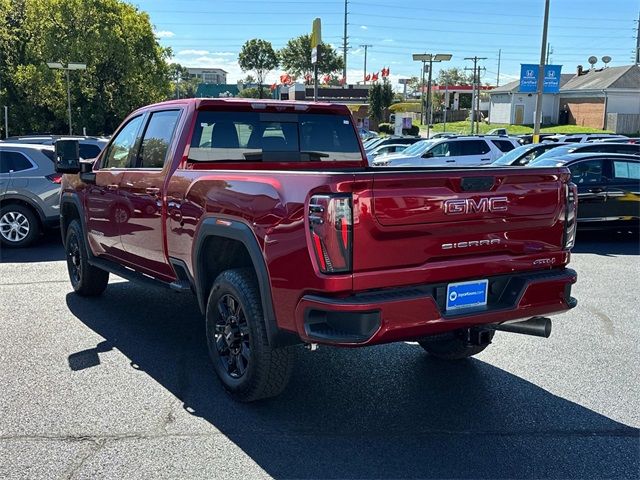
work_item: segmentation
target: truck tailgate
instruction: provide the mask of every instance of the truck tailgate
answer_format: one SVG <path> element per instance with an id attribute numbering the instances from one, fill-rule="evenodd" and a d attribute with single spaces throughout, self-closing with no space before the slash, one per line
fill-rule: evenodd
<path id="1" fill-rule="evenodd" d="M 561 266 L 568 261 L 568 253 L 563 250 L 565 186 L 569 180 L 568 169 L 501 168 L 495 169 L 386 171 L 381 169 L 374 172 L 370 192 L 363 192 L 356 205 L 359 222 L 354 228 L 354 288 L 358 290 L 393 284 L 397 285 L 461 279 L 518 271 Z"/>

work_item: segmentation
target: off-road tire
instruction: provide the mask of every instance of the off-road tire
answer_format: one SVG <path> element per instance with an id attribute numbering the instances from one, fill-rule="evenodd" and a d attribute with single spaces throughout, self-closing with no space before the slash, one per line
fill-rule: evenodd
<path id="1" fill-rule="evenodd" d="M 420 346 L 429 354 L 437 358 L 445 360 L 460 360 L 468 358 L 480 353 L 489 345 L 489 343 L 482 345 L 468 345 L 464 339 L 456 332 L 453 332 L 444 334 L 432 336 L 419 342 Z M 494 332 L 491 332 L 490 339 L 493 338 Z"/>
<path id="2" fill-rule="evenodd" d="M 293 368 L 295 350 L 291 347 L 272 348 L 268 342 L 258 284 L 253 271 L 245 268 L 226 270 L 219 275 L 213 284 L 206 307 L 206 330 L 208 349 L 216 372 L 225 390 L 236 400 L 242 402 L 250 402 L 276 396 L 282 392 L 288 383 Z M 238 325 L 237 341 L 249 346 L 250 355 L 246 363 L 244 372 L 238 377 L 238 370 L 230 373 L 232 363 L 225 359 L 224 350 L 231 352 L 231 346 L 223 344 L 221 348 L 216 342 L 226 339 L 220 328 L 223 324 L 229 324 L 221 312 L 219 303 L 227 301 L 230 297 L 236 300 L 243 312 L 239 317 L 245 318 L 241 329 Z M 216 340 L 216 331 L 220 335 Z M 235 346 L 235 351 L 242 347 Z M 241 323 L 236 319 L 236 324 Z"/>
<path id="3" fill-rule="evenodd" d="M 13 240 L 6 238 L 0 234 L 0 242 L 3 246 L 13 248 L 21 248 L 29 246 L 35 242 L 39 238 L 41 231 L 40 223 L 35 213 L 28 207 L 18 204 L 9 204 L 4 206 L 0 210 L 0 219 L 5 218 L 13 223 L 8 217 L 11 216 L 20 222 L 22 228 L 28 228 L 27 235 L 19 240 Z"/>
<path id="4" fill-rule="evenodd" d="M 79 220 L 72 220 L 67 228 L 65 243 L 65 247 L 67 266 L 71 283 L 75 292 L 82 296 L 97 296 L 103 293 L 108 284 L 109 278 L 109 272 L 88 264 L 87 252 L 84 238 L 81 226 Z"/>

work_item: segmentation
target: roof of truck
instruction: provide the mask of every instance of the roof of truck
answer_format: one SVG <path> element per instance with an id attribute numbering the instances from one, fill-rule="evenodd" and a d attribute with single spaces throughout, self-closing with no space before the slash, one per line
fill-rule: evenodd
<path id="1" fill-rule="evenodd" d="M 342 104 L 322 102 L 312 102 L 291 100 L 258 99 L 250 98 L 188 98 L 190 99 L 171 100 L 143 107 L 143 109 L 160 106 L 172 106 L 190 104 L 194 104 L 196 109 L 211 107 L 221 107 L 225 109 L 232 107 L 241 107 L 245 109 L 258 110 L 267 107 L 275 108 L 282 107 L 300 112 L 314 110 L 333 111 L 337 113 L 349 113 L 349 109 L 346 105 Z"/>

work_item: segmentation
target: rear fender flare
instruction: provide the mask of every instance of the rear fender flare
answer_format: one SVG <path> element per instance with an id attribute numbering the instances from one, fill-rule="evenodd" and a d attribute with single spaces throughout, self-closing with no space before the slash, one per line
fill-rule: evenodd
<path id="1" fill-rule="evenodd" d="M 206 290 L 207 280 L 204 276 L 205 262 L 205 253 L 203 249 L 206 240 L 211 237 L 223 237 L 241 242 L 247 250 L 254 268 L 259 287 L 263 312 L 268 339 L 271 346 L 282 346 L 300 343 L 299 337 L 294 333 L 283 330 L 278 327 L 273 306 L 269 276 L 263 253 L 251 228 L 242 222 L 225 220 L 224 224 L 217 223 L 217 218 L 209 217 L 202 221 L 195 237 L 192 255 L 193 275 L 198 303 L 202 312 L 205 312 L 208 294 Z"/>

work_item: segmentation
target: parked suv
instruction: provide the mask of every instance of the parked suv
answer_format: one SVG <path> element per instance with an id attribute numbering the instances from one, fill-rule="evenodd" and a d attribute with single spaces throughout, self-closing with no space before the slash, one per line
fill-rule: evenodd
<path id="1" fill-rule="evenodd" d="M 456 167 L 488 165 L 507 152 L 512 150 L 519 145 L 515 139 L 502 136 L 460 136 L 441 139 L 433 141 L 425 151 L 418 155 L 395 155 L 391 157 L 375 159 L 372 166 L 391 166 L 395 167 L 406 166 L 427 166 L 432 167 L 439 166 Z"/>
<path id="2" fill-rule="evenodd" d="M 48 135 L 33 135 L 31 136 L 23 136 L 9 137 L 6 141 L 13 143 L 29 144 L 54 145 L 56 141 L 61 139 L 74 140 L 78 140 L 80 157 L 84 159 L 89 159 L 96 158 L 108 143 L 108 139 L 103 137 L 83 136 L 70 136 Z"/>
<path id="3" fill-rule="evenodd" d="M 59 198 L 61 175 L 55 172 L 53 147 L 44 145 L 36 145 L 2 142 L 0 146 L 0 241 L 4 246 L 15 247 L 24 247 L 36 240 L 44 228 L 57 226 L 59 222 Z"/>

